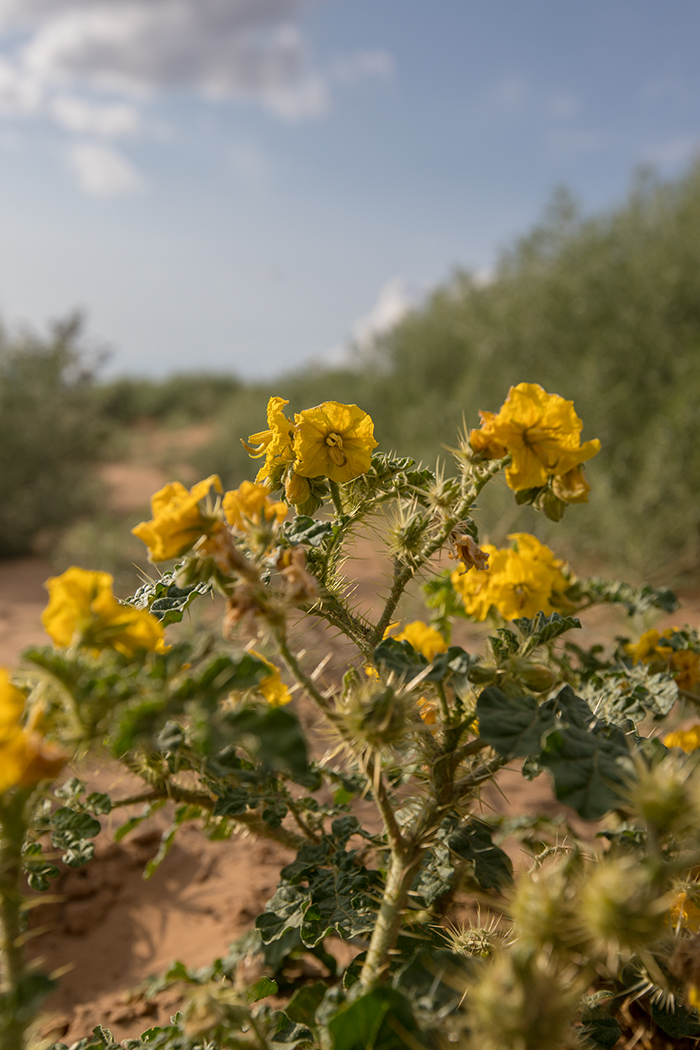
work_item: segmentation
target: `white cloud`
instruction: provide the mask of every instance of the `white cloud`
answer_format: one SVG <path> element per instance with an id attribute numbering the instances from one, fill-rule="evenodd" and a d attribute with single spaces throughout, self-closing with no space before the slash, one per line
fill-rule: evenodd
<path id="1" fill-rule="evenodd" d="M 112 197 L 136 192 L 143 187 L 143 180 L 128 159 L 111 147 L 100 144 L 85 142 L 77 144 L 70 149 L 69 158 L 82 189 L 90 195 L 100 197 Z"/>
<path id="2" fill-rule="evenodd" d="M 674 167 L 688 162 L 700 154 L 700 139 L 696 136 L 680 136 L 658 143 L 646 150 L 644 160 L 649 163 L 663 167 Z"/>
<path id="3" fill-rule="evenodd" d="M 32 115 L 39 110 L 43 95 L 42 86 L 39 80 L 31 74 L 20 70 L 10 62 L 0 56 L 0 115 L 7 117 L 20 117 Z"/>
<path id="4" fill-rule="evenodd" d="M 339 83 L 352 86 L 368 78 L 390 79 L 395 71 L 395 64 L 392 56 L 386 50 L 364 50 L 352 55 L 337 59 L 332 65 L 331 72 L 334 79 Z"/>
<path id="5" fill-rule="evenodd" d="M 66 133 L 99 140 L 139 134 L 156 135 L 157 119 L 145 119 L 145 111 L 160 96 L 174 92 L 193 94 L 211 102 L 255 103 L 283 120 L 292 122 L 322 116 L 330 110 L 333 86 L 352 86 L 367 78 L 387 78 L 394 71 L 392 57 L 382 50 L 364 50 L 332 61 L 324 71 L 313 63 L 300 22 L 305 11 L 323 0 L 0 0 L 0 116 L 46 116 Z M 93 141 L 93 154 L 86 154 L 87 143 L 76 146 L 78 156 L 106 157 Z M 80 161 L 77 170 L 84 171 L 100 161 Z M 91 176 L 80 179 L 83 186 L 101 182 Z M 123 171 L 121 182 L 129 182 Z"/>
<path id="6" fill-rule="evenodd" d="M 60 94 L 54 97 L 49 104 L 49 111 L 59 125 L 71 132 L 79 134 L 87 134 L 110 138 L 133 135 L 141 129 L 141 117 L 139 111 L 132 105 L 117 102 L 105 104 L 94 103 L 73 95 Z"/>
<path id="7" fill-rule="evenodd" d="M 374 305 L 367 314 L 360 317 L 352 327 L 350 339 L 346 343 L 338 345 L 323 355 L 322 363 L 328 366 L 346 366 L 355 362 L 369 352 L 375 339 L 395 327 L 420 301 L 421 296 L 417 288 L 413 287 L 402 277 L 395 277 L 386 282 L 380 290 Z"/>
<path id="8" fill-rule="evenodd" d="M 352 334 L 354 344 L 361 349 L 367 349 L 376 337 L 389 331 L 399 323 L 416 304 L 417 296 L 409 287 L 406 281 L 400 277 L 395 277 L 384 284 L 372 309 L 354 324 Z"/>

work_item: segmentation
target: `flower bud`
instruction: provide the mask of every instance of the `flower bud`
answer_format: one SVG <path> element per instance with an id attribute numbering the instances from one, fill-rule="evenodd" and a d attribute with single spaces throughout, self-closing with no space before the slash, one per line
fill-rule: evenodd
<path id="1" fill-rule="evenodd" d="M 554 672 L 548 668 L 542 665 L 532 664 L 526 664 L 520 671 L 520 678 L 524 685 L 531 690 L 536 693 L 548 691 L 553 688 L 556 682 L 556 676 Z"/>
<path id="2" fill-rule="evenodd" d="M 661 836 L 683 832 L 698 825 L 700 821 L 700 801 L 695 767 L 689 770 L 673 758 L 667 757 L 663 762 L 651 769 L 644 766 L 639 769 L 635 780 L 629 789 L 629 796 L 633 809 L 652 831 Z"/>
<path id="3" fill-rule="evenodd" d="M 659 895 L 648 870 L 630 857 L 599 862 L 587 876 L 579 901 L 579 913 L 584 929 L 593 942 L 610 955 L 622 949 L 636 949 L 644 947 L 661 936 L 666 928 L 668 903 L 666 895 Z"/>
<path id="4" fill-rule="evenodd" d="M 417 711 L 415 698 L 390 687 L 373 691 L 368 695 L 362 690 L 351 693 L 348 699 L 344 719 L 348 738 L 361 747 L 370 747 L 378 750 L 400 744 L 412 723 L 415 727 Z"/>
<path id="5" fill-rule="evenodd" d="M 480 1050 L 553 1050 L 567 1044 L 571 1035 L 571 1024 L 581 989 L 568 987 L 564 972 L 544 963 L 539 956 L 521 955 L 514 952 L 500 954 L 488 965 L 468 996 L 473 1043 Z"/>
<path id="6" fill-rule="evenodd" d="M 568 865 L 549 861 L 530 876 L 523 876 L 518 882 L 517 892 L 512 902 L 511 913 L 518 944 L 535 954 L 548 945 L 557 948 L 570 948 L 582 939 L 577 911 L 578 907 L 576 898 L 579 888 L 579 880 L 572 875 Z"/>
<path id="7" fill-rule="evenodd" d="M 311 493 L 311 487 L 308 479 L 298 474 L 292 470 L 289 473 L 285 482 L 285 495 L 290 504 L 297 506 L 303 505 L 309 500 Z"/>

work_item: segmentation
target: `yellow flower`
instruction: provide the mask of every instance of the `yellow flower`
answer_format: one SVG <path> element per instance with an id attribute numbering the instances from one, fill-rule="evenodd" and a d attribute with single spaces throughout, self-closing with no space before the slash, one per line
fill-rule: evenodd
<path id="1" fill-rule="evenodd" d="M 107 573 L 89 571 L 73 566 L 57 577 L 48 578 L 45 585 L 49 592 L 49 602 L 42 615 L 42 623 L 55 645 L 65 647 L 79 643 L 97 649 L 111 647 L 127 656 L 132 656 L 137 649 L 162 652 L 166 649 L 162 626 L 150 612 L 121 604 L 112 593 L 113 577 Z"/>
<path id="2" fill-rule="evenodd" d="M 700 724 L 696 724 L 688 730 L 679 730 L 665 735 L 661 740 L 667 748 L 678 747 L 687 752 L 691 752 L 700 748 Z"/>
<path id="3" fill-rule="evenodd" d="M 186 552 L 199 538 L 218 524 L 216 520 L 203 517 L 199 504 L 209 493 L 212 488 L 219 493 L 223 492 L 221 482 L 217 475 L 213 475 L 194 485 L 189 491 L 179 482 L 169 483 L 151 497 L 152 521 L 138 523 L 131 531 L 149 547 L 149 559 L 154 562 L 175 558 Z"/>
<path id="4" fill-rule="evenodd" d="M 581 466 L 577 466 L 565 474 L 553 476 L 552 489 L 555 496 L 566 503 L 587 503 L 590 486 L 585 477 Z"/>
<path id="5" fill-rule="evenodd" d="M 20 721 L 24 706 L 24 696 L 11 684 L 7 670 L 0 668 L 0 794 L 15 786 L 28 787 L 57 775 L 65 763 L 67 757 L 52 745 L 46 743 L 40 733 L 23 727 Z"/>
<path id="6" fill-rule="evenodd" d="M 658 645 L 661 635 L 659 631 L 652 629 L 643 633 L 636 644 L 627 644 L 625 647 L 626 651 L 633 659 L 634 664 L 640 662 L 650 662 L 658 653 Z"/>
<path id="7" fill-rule="evenodd" d="M 489 556 L 489 567 L 479 572 L 475 567 L 466 572 L 463 564 L 451 574 L 452 584 L 461 597 L 468 615 L 479 621 L 484 620 L 493 606 L 507 620 L 523 617 L 531 618 L 541 611 L 548 615 L 554 611 L 554 603 L 569 584 L 562 571 L 566 563 L 556 558 L 551 550 L 529 534 L 519 533 L 509 535 L 514 547 L 500 549 L 486 544 L 483 549 Z"/>
<path id="8" fill-rule="evenodd" d="M 434 701 L 428 700 L 422 696 L 417 701 L 420 717 L 427 726 L 434 726 L 438 720 L 439 711 L 438 704 Z"/>
<path id="9" fill-rule="evenodd" d="M 674 928 L 679 927 L 686 928 L 697 934 L 700 930 L 700 909 L 693 901 L 685 891 L 679 891 L 673 899 L 670 909 L 670 915 Z"/>
<path id="10" fill-rule="evenodd" d="M 688 691 L 700 682 L 700 654 L 691 650 L 683 650 L 672 653 L 670 660 L 670 667 L 679 689 Z"/>
<path id="11" fill-rule="evenodd" d="M 643 633 L 636 644 L 627 644 L 625 648 L 635 664 L 639 662 L 649 663 L 656 660 L 668 662 L 668 666 L 680 690 L 690 690 L 700 682 L 700 654 L 690 649 L 674 651 L 671 645 L 664 642 L 664 639 L 670 639 L 679 628 L 667 628 L 662 632 L 652 629 Z"/>
<path id="12" fill-rule="evenodd" d="M 295 472 L 304 477 L 326 477 L 335 482 L 346 482 L 367 472 L 371 463 L 371 454 L 377 443 L 373 435 L 373 422 L 370 416 L 355 405 L 346 405 L 333 401 L 327 401 L 314 408 L 303 411 L 295 416 L 294 452 L 296 457 L 294 465 Z"/>
<path id="13" fill-rule="evenodd" d="M 224 513 L 228 522 L 241 531 L 248 531 L 251 525 L 258 525 L 276 522 L 280 525 L 288 513 L 288 507 L 282 502 L 274 502 L 270 497 L 270 489 L 265 485 L 254 483 L 246 480 L 242 482 L 238 489 L 225 493 L 222 503 Z"/>
<path id="14" fill-rule="evenodd" d="M 279 483 L 282 470 L 295 459 L 292 445 L 294 426 L 284 415 L 283 408 L 290 402 L 280 397 L 271 397 L 268 402 L 267 411 L 268 429 L 249 436 L 248 441 L 242 443 L 253 459 L 265 456 L 265 463 L 258 473 L 256 480 L 260 484 L 269 478 L 274 489 Z"/>
<path id="15" fill-rule="evenodd" d="M 435 629 L 421 621 L 415 621 L 406 625 L 403 631 L 395 636 L 396 641 L 407 640 L 414 649 L 424 655 L 431 663 L 437 654 L 447 651 L 447 643 L 441 634 Z"/>
<path id="16" fill-rule="evenodd" d="M 289 703 L 292 698 L 289 690 L 282 680 L 279 670 L 269 661 L 257 651 L 250 649 L 251 655 L 255 656 L 270 668 L 271 673 L 263 678 L 255 688 L 272 706 L 280 706 Z"/>
<path id="17" fill-rule="evenodd" d="M 596 439 L 580 444 L 582 422 L 574 412 L 573 403 L 555 394 L 548 394 L 539 384 L 521 383 L 512 388 L 498 414 L 481 413 L 482 427 L 470 433 L 470 443 L 473 450 L 490 458 L 499 458 L 509 452 L 513 460 L 506 471 L 507 484 L 515 491 L 545 486 L 550 475 L 559 478 L 556 495 L 568 502 L 586 502 L 588 489 L 579 466 L 600 451 L 600 442 Z"/>

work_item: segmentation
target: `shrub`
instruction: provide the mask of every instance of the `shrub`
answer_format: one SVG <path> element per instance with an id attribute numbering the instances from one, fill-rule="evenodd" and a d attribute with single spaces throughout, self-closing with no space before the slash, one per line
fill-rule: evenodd
<path id="1" fill-rule="evenodd" d="M 39 531 L 58 529 L 95 507 L 98 492 L 92 470 L 106 439 L 107 431 L 92 400 L 94 373 L 80 347 L 81 321 L 77 316 L 54 325 L 47 339 L 28 333 L 13 338 L 0 332 L 0 555 L 9 556 L 28 552 Z"/>
<path id="2" fill-rule="evenodd" d="M 120 838 L 170 800 L 175 814 L 147 874 L 163 859 L 185 821 L 198 821 L 214 841 L 243 830 L 295 851 L 254 929 L 209 966 L 194 971 L 177 961 L 145 994 L 179 984 L 185 1004 L 169 1021 L 121 1044 L 124 1050 L 278 1050 L 282 1046 L 329 1050 L 410 1050 L 458 1045 L 468 1050 L 559 1050 L 576 1045 L 611 1047 L 617 1042 L 690 1045 L 700 1034 L 698 965 L 700 820 L 699 725 L 659 737 L 675 710 L 700 707 L 700 637 L 680 626 L 586 648 L 569 640 L 587 608 L 607 603 L 639 616 L 677 608 L 672 592 L 581 577 L 531 534 L 513 533 L 508 547 L 480 546 L 473 510 L 483 491 L 500 476 L 517 499 L 557 522 L 588 497 L 584 465 L 599 452 L 596 438 L 583 441 L 572 403 L 526 382 L 511 390 L 501 409 L 455 442 L 456 476 L 451 478 L 376 449 L 372 419 L 358 406 L 329 401 L 287 416 L 287 401 L 275 396 L 246 445 L 259 464 L 258 479 L 226 492 L 215 474 L 190 488 L 172 482 L 152 497 L 153 518 L 134 527 L 155 562 L 176 564 L 122 603 L 114 597 L 110 574 L 73 566 L 51 580 L 43 622 L 54 646 L 28 650 L 16 683 L 0 672 L 0 891 L 3 970 L 0 1021 L 3 1050 L 30 1050 L 31 1021 L 54 982 L 25 966 L 22 950 L 23 881 L 43 893 L 60 869 L 90 863 L 101 815 L 147 803 L 118 830 Z M 493 816 L 480 805 L 481 788 L 517 759 L 525 777 L 550 776 L 556 797 L 585 821 L 602 822 L 597 841 L 543 814 L 515 821 Z M 389 508 L 382 544 L 393 571 L 378 616 L 356 609 L 342 567 L 354 533 Z M 77 777 L 48 790 L 67 758 L 89 751 L 121 762 L 145 784 L 135 796 L 89 793 Z M 190 606 L 213 591 L 226 599 L 222 638 L 178 635 L 176 625 Z M 348 645 L 342 675 L 329 674 L 308 652 L 312 622 L 332 627 Z M 478 654 L 450 642 L 460 617 L 491 624 L 486 649 Z M 334 742 L 326 756 L 315 755 L 299 716 L 306 704 Z M 427 620 L 401 622 L 401 602 L 416 579 L 422 579 Z M 99 1025 L 72 1050 L 119 1050 L 109 1030 Z M 315 955 L 328 976 L 306 982 L 292 962 L 305 952 Z M 359 953 L 348 966 L 339 967 L 324 944 L 339 937 Z M 528 860 L 517 874 L 501 844 L 514 836 Z M 244 963 L 254 955 L 263 967 L 260 979 L 246 986 Z M 451 553 L 455 567 L 431 576 L 433 555 Z M 471 906 L 471 922 L 450 921 L 454 901 Z"/>

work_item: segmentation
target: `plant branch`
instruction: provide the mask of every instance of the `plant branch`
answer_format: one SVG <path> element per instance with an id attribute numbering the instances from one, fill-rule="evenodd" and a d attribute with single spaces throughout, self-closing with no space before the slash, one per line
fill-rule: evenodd
<path id="1" fill-rule="evenodd" d="M 206 793 L 189 790 L 169 781 L 161 788 L 156 788 L 113 801 L 113 807 L 121 807 L 141 803 L 165 800 L 180 802 L 199 807 L 212 813 L 217 800 Z M 304 839 L 292 831 L 283 827 L 271 828 L 254 810 L 234 815 L 227 814 L 225 818 L 245 828 L 258 837 L 270 840 L 292 849 L 299 850 L 304 843 Z"/>
<path id="2" fill-rule="evenodd" d="M 335 723 L 337 719 L 336 713 L 328 698 L 324 697 L 310 677 L 304 671 L 289 647 L 283 629 L 273 627 L 280 654 L 286 665 L 296 680 L 304 689 L 308 695 L 331 721 Z"/>
<path id="3" fill-rule="evenodd" d="M 405 851 L 407 844 L 396 821 L 395 815 L 384 781 L 380 768 L 377 764 L 376 757 L 366 754 L 361 757 L 361 764 L 370 786 L 382 818 L 389 843 L 392 849 L 401 853 Z"/>

